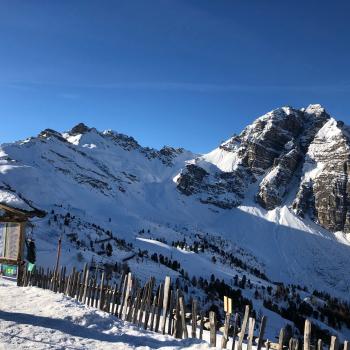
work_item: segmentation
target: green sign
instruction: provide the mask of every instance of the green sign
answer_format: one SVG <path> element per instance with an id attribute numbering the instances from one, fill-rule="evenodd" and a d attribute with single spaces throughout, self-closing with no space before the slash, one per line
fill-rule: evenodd
<path id="1" fill-rule="evenodd" d="M 2 264 L 1 267 L 1 273 L 3 276 L 16 278 L 17 276 L 17 265 L 12 265 Z"/>

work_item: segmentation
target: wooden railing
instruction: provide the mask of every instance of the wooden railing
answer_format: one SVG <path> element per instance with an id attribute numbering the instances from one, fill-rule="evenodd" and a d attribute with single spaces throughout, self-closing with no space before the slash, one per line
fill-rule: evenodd
<path id="1" fill-rule="evenodd" d="M 23 286 L 34 286 L 52 291 L 56 293 L 61 293 L 87 305 L 109 313 L 120 319 L 133 323 L 139 327 L 164 334 L 168 334 L 180 339 L 188 339 L 188 327 L 190 327 L 192 338 L 203 339 L 204 328 L 210 332 L 210 347 L 217 347 L 217 334 L 220 333 L 221 339 L 221 348 L 226 349 L 230 336 L 232 339 L 232 350 L 242 350 L 244 341 L 247 345 L 247 350 L 252 350 L 252 346 L 256 344 L 257 350 L 261 350 L 263 346 L 268 350 L 299 350 L 303 346 L 303 350 L 323 350 L 323 344 L 320 338 L 315 345 L 311 345 L 311 322 L 306 319 L 303 342 L 296 338 L 290 338 L 286 347 L 286 341 L 285 328 L 281 329 L 277 343 L 271 342 L 264 337 L 267 319 L 264 315 L 261 319 L 257 336 L 254 335 L 256 319 L 249 317 L 250 309 L 247 304 L 241 323 L 237 314 L 226 313 L 224 325 L 219 331 L 215 312 L 210 311 L 208 319 L 198 308 L 198 303 L 196 299 L 192 299 L 190 316 L 186 320 L 186 309 L 185 296 L 181 290 L 175 290 L 171 285 L 170 277 L 166 277 L 164 282 L 156 286 L 154 277 L 152 277 L 143 285 L 130 273 L 121 275 L 120 283 L 113 285 L 105 279 L 104 271 L 99 280 L 96 273 L 92 277 L 86 264 L 83 271 L 77 271 L 75 267 L 68 275 L 66 268 L 62 267 L 60 271 L 52 271 L 48 269 L 39 268 L 33 273 L 24 270 L 18 285 Z M 339 350 L 339 343 L 337 337 L 332 336 L 330 340 L 330 350 Z M 349 350 L 347 341 L 344 341 L 344 350 Z"/>

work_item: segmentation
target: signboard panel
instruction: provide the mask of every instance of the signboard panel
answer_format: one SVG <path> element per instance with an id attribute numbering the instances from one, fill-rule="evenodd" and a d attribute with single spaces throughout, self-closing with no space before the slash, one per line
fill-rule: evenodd
<path id="1" fill-rule="evenodd" d="M 12 260 L 16 261 L 20 256 L 20 252 L 21 246 L 20 242 L 21 238 L 21 225 L 18 223 L 5 223 L 0 225 L 0 258 Z"/>

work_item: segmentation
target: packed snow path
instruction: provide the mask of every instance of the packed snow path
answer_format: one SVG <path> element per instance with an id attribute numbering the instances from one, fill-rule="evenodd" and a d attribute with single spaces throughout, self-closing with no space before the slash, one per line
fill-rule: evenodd
<path id="1" fill-rule="evenodd" d="M 153 332 L 141 330 L 108 314 L 86 306 L 61 294 L 56 294 L 49 291 L 33 287 L 18 288 L 14 283 L 6 281 L 0 279 L 0 350 L 39 349 L 111 349 L 115 350 L 142 349 L 199 349 L 210 349 L 207 343 L 197 340 L 190 339 L 186 340 L 177 340 L 169 336 L 164 336 Z"/>

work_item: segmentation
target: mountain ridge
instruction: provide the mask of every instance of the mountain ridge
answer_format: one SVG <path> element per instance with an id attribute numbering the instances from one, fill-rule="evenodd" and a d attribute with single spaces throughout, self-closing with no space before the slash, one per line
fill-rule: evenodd
<path id="1" fill-rule="evenodd" d="M 79 124 L 70 131 L 61 133 L 47 128 L 36 137 L 0 146 L 0 201 L 9 201 L 14 205 L 26 204 L 46 212 L 46 217 L 32 220 L 29 234 L 35 238 L 38 246 L 38 265 L 51 266 L 58 238 L 63 234 L 62 264 L 73 266 L 86 262 L 110 265 L 121 263 L 127 256 L 130 269 L 140 276 L 154 275 L 160 279 L 167 274 L 179 279 L 181 269 L 191 277 L 210 278 L 211 274 L 230 283 L 236 273 L 240 279 L 246 273 L 256 288 L 277 281 L 303 285 L 310 289 L 322 290 L 347 300 L 350 289 L 350 272 L 347 268 L 350 250 L 347 230 L 337 230 L 348 225 L 347 200 L 323 203 L 328 191 L 335 198 L 347 195 L 347 179 L 344 175 L 343 160 L 348 158 L 347 127 L 336 121 L 318 104 L 301 110 L 285 107 L 268 113 L 249 126 L 239 135 L 229 139 L 207 154 L 199 155 L 180 148 L 164 147 L 160 150 L 140 146 L 134 138 L 112 131 L 101 131 Z M 170 260 L 176 259 L 182 266 L 178 271 L 154 262 L 151 256 L 160 252 Z M 176 249 L 175 242 L 185 242 L 189 247 L 211 242 L 207 251 L 194 253 Z M 110 241 L 113 251 L 110 256 L 99 241 Z M 334 211 L 327 216 L 327 205 L 334 206 Z M 230 253 L 238 260 L 230 260 Z M 241 261 L 237 267 L 232 261 Z M 327 128 L 333 131 L 330 135 Z"/>

